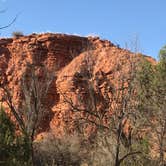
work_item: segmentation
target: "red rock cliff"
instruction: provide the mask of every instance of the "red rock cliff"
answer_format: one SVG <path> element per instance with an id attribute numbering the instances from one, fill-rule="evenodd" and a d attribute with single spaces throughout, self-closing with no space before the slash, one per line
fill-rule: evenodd
<path id="1" fill-rule="evenodd" d="M 42 123 L 42 130 L 45 131 L 51 128 L 53 130 L 58 134 L 62 132 L 66 127 L 72 129 L 74 121 L 73 119 L 78 117 L 69 111 L 63 103 L 63 98 L 61 94 L 58 90 L 59 88 L 64 92 L 69 91 L 74 101 L 74 96 L 72 92 L 73 86 L 72 82 L 75 75 L 79 72 L 85 71 L 86 66 L 85 62 L 90 61 L 93 70 L 92 75 L 98 75 L 101 81 L 101 86 L 105 86 L 103 85 L 106 84 L 106 79 L 108 79 L 115 83 L 118 76 L 117 70 L 122 70 L 127 73 L 127 68 L 130 57 L 134 55 L 127 50 L 118 48 L 110 42 L 106 40 L 101 40 L 96 37 L 82 37 L 70 35 L 58 34 L 40 34 L 38 35 L 34 34 L 17 38 L 5 39 L 0 39 L 0 82 L 8 83 L 14 94 L 14 99 L 17 103 L 21 102 L 21 98 L 19 82 L 25 67 L 25 63 L 28 62 L 32 63 L 37 67 L 44 63 L 50 68 L 51 72 L 56 73 L 56 80 L 52 83 L 48 93 L 48 96 L 45 102 L 48 108 L 48 114 Z M 75 85 L 75 90 L 78 90 L 77 86 Z"/>

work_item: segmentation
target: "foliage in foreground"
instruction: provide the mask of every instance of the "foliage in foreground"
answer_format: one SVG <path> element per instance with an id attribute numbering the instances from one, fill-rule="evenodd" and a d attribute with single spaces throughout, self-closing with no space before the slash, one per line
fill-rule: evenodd
<path id="1" fill-rule="evenodd" d="M 10 118 L 1 106 L 0 111 L 0 165 L 7 166 L 17 166 L 21 165 L 25 166 L 28 164 L 29 156 L 28 145 L 28 141 L 26 141 L 26 139 L 21 136 L 16 135 L 15 125 L 13 123 Z"/>
<path id="2" fill-rule="evenodd" d="M 154 66 L 149 62 L 145 61 L 142 65 L 142 69 L 139 76 L 140 88 L 139 93 L 140 91 L 139 97 L 140 95 L 140 110 L 144 117 L 145 118 L 144 125 L 145 126 L 149 127 L 151 132 L 149 133 L 148 137 L 153 139 L 153 141 L 151 140 L 152 149 L 154 150 L 153 154 L 157 160 L 159 165 L 163 166 L 166 162 L 164 157 L 166 148 L 166 51 L 164 46 L 162 50 L 161 50 L 159 55 L 160 59 L 158 63 Z"/>

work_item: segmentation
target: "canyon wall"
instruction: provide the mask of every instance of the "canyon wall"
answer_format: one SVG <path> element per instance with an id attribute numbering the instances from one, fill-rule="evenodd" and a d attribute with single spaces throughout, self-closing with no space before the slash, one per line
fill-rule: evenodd
<path id="1" fill-rule="evenodd" d="M 45 65 L 50 73 L 54 74 L 55 78 L 52 82 L 48 92 L 47 97 L 44 102 L 44 104 L 47 108 L 47 114 L 43 120 L 42 120 L 40 132 L 44 132 L 49 130 L 53 130 L 55 134 L 62 134 L 66 129 L 70 131 L 74 130 L 75 126 L 75 119 L 77 119 L 77 113 L 73 113 L 64 103 L 64 94 L 67 94 L 73 101 L 77 100 L 74 92 L 78 91 L 82 88 L 81 92 L 86 91 L 86 86 L 82 85 L 82 82 L 79 82 L 79 79 L 73 83 L 76 75 L 81 74 L 87 75 L 87 70 L 91 70 L 92 77 L 97 77 L 100 82 L 101 91 L 103 91 L 108 79 L 112 84 L 116 84 L 119 76 L 119 71 L 123 71 L 124 74 L 129 72 L 130 59 L 135 56 L 139 56 L 125 49 L 122 49 L 116 46 L 109 41 L 101 39 L 97 37 L 82 37 L 71 35 L 46 33 L 48 34 L 34 34 L 17 38 L 4 38 L 0 39 L 0 80 L 1 84 L 8 84 L 12 93 L 15 104 L 19 106 L 22 100 L 22 94 L 20 84 L 23 75 L 26 72 L 27 62 L 34 65 L 36 68 L 40 68 L 41 65 Z M 150 58 L 151 62 L 155 60 Z"/>

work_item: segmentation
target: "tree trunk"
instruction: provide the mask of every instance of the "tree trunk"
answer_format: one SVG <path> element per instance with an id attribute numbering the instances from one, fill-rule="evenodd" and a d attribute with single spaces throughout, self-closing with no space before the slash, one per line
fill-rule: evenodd
<path id="1" fill-rule="evenodd" d="M 34 153 L 33 142 L 31 140 L 30 147 L 31 149 L 30 150 L 31 155 L 30 153 L 31 157 L 32 166 L 35 166 L 35 160 Z"/>

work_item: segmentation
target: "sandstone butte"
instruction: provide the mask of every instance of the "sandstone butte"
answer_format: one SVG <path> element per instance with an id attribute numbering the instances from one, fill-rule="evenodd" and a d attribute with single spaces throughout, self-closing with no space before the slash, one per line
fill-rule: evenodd
<path id="1" fill-rule="evenodd" d="M 59 88 L 63 92 L 68 92 L 72 94 L 72 80 L 74 75 L 81 70 L 82 65 L 85 63 L 85 59 L 90 59 L 91 65 L 93 69 L 93 75 L 99 74 L 100 79 L 103 86 L 106 79 L 111 80 L 115 85 L 118 76 L 117 71 L 117 65 L 119 69 L 125 73 L 128 66 L 130 57 L 135 56 L 135 54 L 125 49 L 120 48 L 115 45 L 107 40 L 102 40 L 98 37 L 83 37 L 71 35 L 61 34 L 55 34 L 47 33 L 45 34 L 33 34 L 28 36 L 24 36 L 17 38 L 0 38 L 0 82 L 4 81 L 4 77 L 8 83 L 12 91 L 15 102 L 17 103 L 21 102 L 22 98 L 20 92 L 19 82 L 23 73 L 23 68 L 25 67 L 25 63 L 29 62 L 33 64 L 37 67 L 40 67 L 41 64 L 45 64 L 56 77 L 49 89 L 47 97 L 45 102 L 44 102 L 47 107 L 47 116 L 43 120 L 41 124 L 41 132 L 45 132 L 51 129 L 56 134 L 62 134 L 66 128 L 73 130 L 73 126 L 74 118 L 78 117 L 71 112 L 64 106 L 61 95 L 58 90 Z M 156 63 L 151 57 L 147 57 L 151 62 Z"/>

